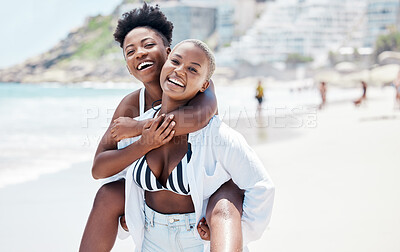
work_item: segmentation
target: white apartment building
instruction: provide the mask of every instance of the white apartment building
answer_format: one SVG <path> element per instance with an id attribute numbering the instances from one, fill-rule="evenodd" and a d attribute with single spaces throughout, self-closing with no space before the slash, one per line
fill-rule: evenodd
<path id="1" fill-rule="evenodd" d="M 379 35 L 384 34 L 390 31 L 390 29 L 394 29 L 398 26 L 400 19 L 399 15 L 400 1 L 398 0 L 368 0 L 367 9 L 367 17 L 366 34 L 364 42 L 364 45 L 370 47 L 374 47 L 376 39 Z"/>
<path id="2" fill-rule="evenodd" d="M 173 0 L 169 1 L 156 1 L 151 4 L 159 4 L 160 8 L 167 17 L 174 25 L 172 46 L 181 41 L 190 38 L 196 38 L 210 43 L 211 46 L 217 49 L 229 45 L 234 38 L 240 36 L 252 26 L 255 20 L 257 15 L 260 11 L 258 3 L 254 0 Z M 123 5 L 120 9 L 120 14 L 143 5 L 140 3 L 131 3 Z"/>
<path id="3" fill-rule="evenodd" d="M 254 65 L 264 62 L 284 62 L 289 54 L 295 53 L 313 57 L 315 64 L 321 64 L 326 61 L 329 51 L 336 51 L 341 47 L 349 46 L 356 47 L 361 47 L 365 22 L 365 12 L 366 0 L 344 0 L 340 1 L 318 0 L 276 0 L 278 1 L 268 3 L 264 12 L 260 18 L 256 21 L 254 26 L 250 29 L 237 41 L 233 42 L 231 47 L 223 50 L 218 54 L 218 59 L 223 63 L 228 64 L 234 61 L 247 61 Z"/>

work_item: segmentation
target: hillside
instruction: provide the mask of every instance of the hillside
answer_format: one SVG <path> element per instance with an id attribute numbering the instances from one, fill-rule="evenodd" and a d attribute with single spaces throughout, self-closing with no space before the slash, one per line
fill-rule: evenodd
<path id="1" fill-rule="evenodd" d="M 119 9 L 123 4 L 136 2 L 131 0 L 125 0 L 115 9 L 111 15 L 105 16 L 100 15 L 87 18 L 84 24 L 79 28 L 69 33 L 66 38 L 61 41 L 48 51 L 35 57 L 31 58 L 20 64 L 4 69 L 0 69 L 0 82 L 16 82 L 27 83 L 56 82 L 69 83 L 87 81 L 105 82 L 110 81 L 131 81 L 132 77 L 128 73 L 126 69 L 121 50 L 118 44 L 114 41 L 112 36 L 120 14 Z"/>

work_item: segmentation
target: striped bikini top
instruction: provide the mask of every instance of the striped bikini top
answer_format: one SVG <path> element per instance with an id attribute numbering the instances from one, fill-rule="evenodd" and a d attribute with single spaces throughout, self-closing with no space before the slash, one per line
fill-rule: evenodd
<path id="1" fill-rule="evenodd" d="M 190 190 L 188 181 L 187 176 L 187 165 L 190 161 L 192 154 L 191 145 L 188 141 L 188 150 L 183 158 L 173 170 L 171 174 L 168 177 L 165 188 L 158 180 L 151 170 L 147 163 L 145 156 L 137 160 L 133 170 L 133 179 L 137 185 L 146 191 L 151 191 L 153 192 L 163 190 L 167 190 L 171 191 L 180 195 L 190 195 Z"/>

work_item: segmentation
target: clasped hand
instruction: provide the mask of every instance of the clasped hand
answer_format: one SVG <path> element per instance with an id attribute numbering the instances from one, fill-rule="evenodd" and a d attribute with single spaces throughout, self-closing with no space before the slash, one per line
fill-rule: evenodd
<path id="1" fill-rule="evenodd" d="M 139 121 L 129 117 L 120 117 L 114 120 L 111 126 L 111 134 L 115 141 L 117 142 L 123 139 L 137 136 L 142 135 L 141 141 L 146 144 L 155 148 L 160 146 L 171 140 L 175 132 L 173 128 L 176 122 L 172 121 L 175 115 L 171 115 L 166 118 L 165 113 L 156 118 Z"/>
<path id="2" fill-rule="evenodd" d="M 173 137 L 175 133 L 174 127 L 176 123 L 172 120 L 175 116 L 171 115 L 166 118 L 165 114 L 153 119 L 148 120 L 143 127 L 142 136 L 140 140 L 143 145 L 150 146 L 152 150 L 161 146 L 170 141 Z"/>
<path id="3" fill-rule="evenodd" d="M 123 139 L 137 136 L 141 134 L 143 126 L 139 124 L 141 124 L 141 122 L 129 117 L 120 117 L 116 119 L 112 122 L 111 129 L 111 134 L 112 136 L 115 140 L 117 142 Z"/>

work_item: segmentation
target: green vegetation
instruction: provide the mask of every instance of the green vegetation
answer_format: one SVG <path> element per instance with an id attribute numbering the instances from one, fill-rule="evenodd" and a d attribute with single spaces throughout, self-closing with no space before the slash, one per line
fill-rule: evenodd
<path id="1" fill-rule="evenodd" d="M 119 48 L 113 39 L 113 35 L 112 16 L 99 16 L 94 17 L 90 18 L 86 27 L 84 27 L 81 31 L 86 38 L 84 42 L 80 44 L 78 48 L 75 53 L 71 56 L 70 60 L 75 59 L 86 59 L 91 60 L 100 58 L 100 57 L 110 53 L 114 53 L 119 51 Z"/>
<path id="2" fill-rule="evenodd" d="M 392 31 L 392 32 L 386 35 L 382 35 L 377 38 L 375 48 L 375 58 L 377 58 L 379 54 L 385 51 L 400 51 L 400 32 L 398 31 Z"/>
<path id="3" fill-rule="evenodd" d="M 286 61 L 286 64 L 293 65 L 303 63 L 308 63 L 313 61 L 313 58 L 308 56 L 301 55 L 301 54 L 294 53 L 292 54 L 288 54 Z"/>
<path id="4" fill-rule="evenodd" d="M 87 30 L 89 31 L 93 31 L 107 26 L 107 22 L 110 17 L 111 16 L 102 17 L 104 16 L 99 15 L 98 16 L 92 17 L 89 18 L 87 26 Z"/>

